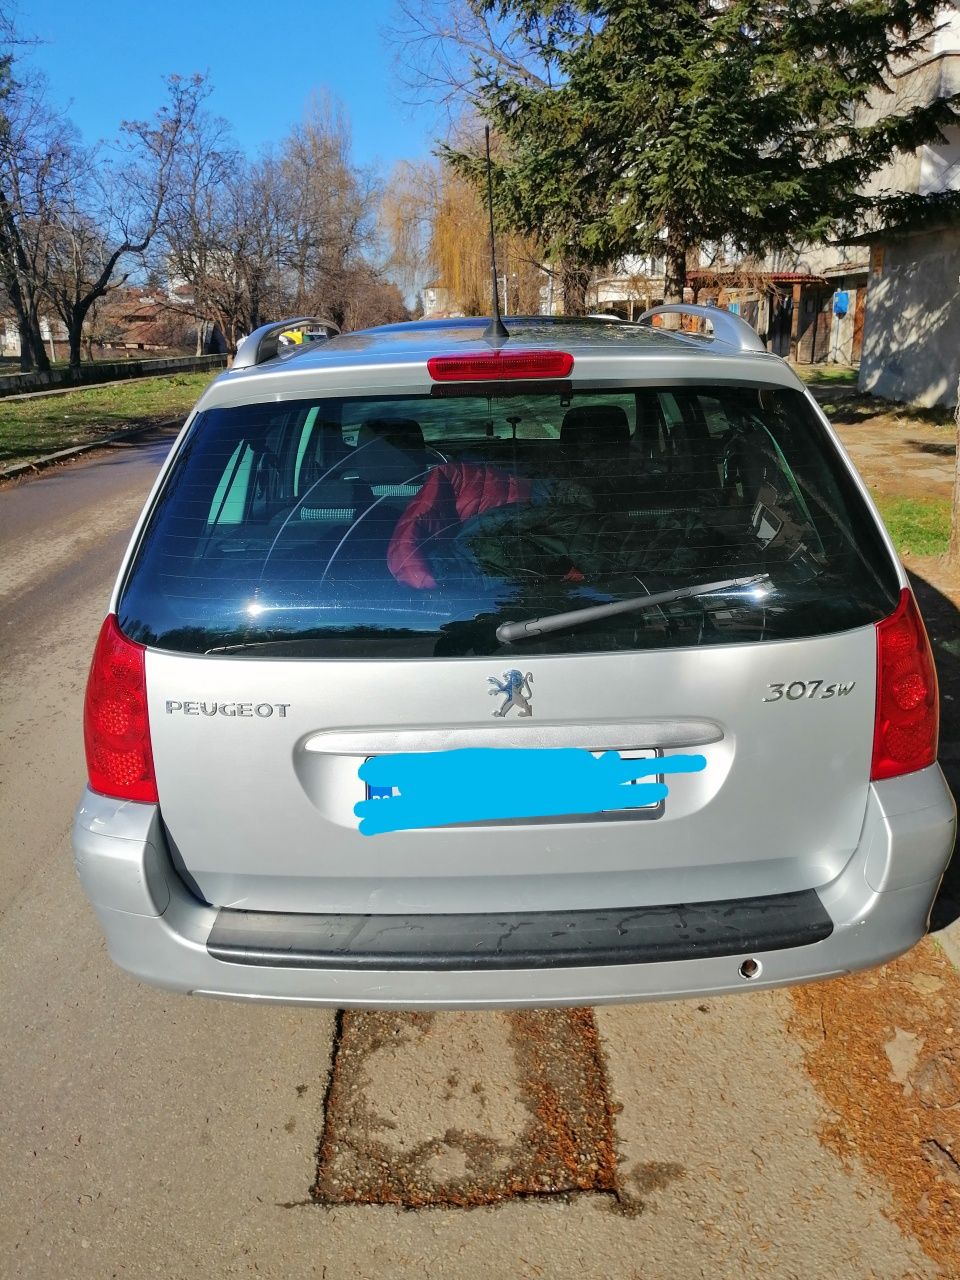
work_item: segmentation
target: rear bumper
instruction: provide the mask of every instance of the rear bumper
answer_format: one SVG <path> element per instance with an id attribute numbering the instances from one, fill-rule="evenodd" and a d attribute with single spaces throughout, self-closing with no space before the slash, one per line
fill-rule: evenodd
<path id="1" fill-rule="evenodd" d="M 220 909 L 206 947 L 213 958 L 234 964 L 327 970 L 464 971 L 602 967 L 721 957 L 808 945 L 828 937 L 834 926 L 814 890 L 752 899 L 596 910 L 426 915 L 356 915 L 271 913 Z"/>
<path id="2" fill-rule="evenodd" d="M 883 963 L 913 946 L 926 931 L 930 908 L 954 845 L 956 808 L 937 765 L 916 774 L 872 785 L 860 846 L 836 880 L 812 894 L 786 895 L 778 900 L 782 927 L 771 925 L 770 899 L 693 906 L 696 920 L 677 918 L 677 908 L 656 908 L 622 935 L 614 912 L 556 913 L 586 928 L 597 944 L 556 945 L 549 940 L 558 921 L 535 916 L 497 918 L 526 928 L 529 940 L 511 953 L 491 943 L 492 917 L 396 917 L 401 943 L 354 945 L 384 929 L 382 923 L 371 931 L 366 917 L 344 929 L 344 917 L 289 917 L 218 910 L 198 902 L 186 888 L 169 857 L 156 807 L 109 800 L 86 792 L 77 813 L 73 835 L 76 869 L 100 920 L 113 961 L 148 984 L 182 992 L 305 1005 L 429 1008 L 567 1005 L 711 995 L 818 980 Z M 470 959 L 454 921 L 473 929 Z M 739 970 L 745 960 L 757 961 L 756 977 L 745 978 Z"/>

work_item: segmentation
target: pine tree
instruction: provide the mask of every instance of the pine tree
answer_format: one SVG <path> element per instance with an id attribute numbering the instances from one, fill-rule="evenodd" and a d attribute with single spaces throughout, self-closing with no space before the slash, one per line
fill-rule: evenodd
<path id="1" fill-rule="evenodd" d="M 892 86 L 891 71 L 922 51 L 941 5 L 939 0 L 470 0 L 475 7 L 520 30 L 534 30 L 556 73 L 552 83 L 532 82 L 478 56 L 474 63 L 475 99 L 504 144 L 495 168 L 497 215 L 503 224 L 537 236 L 573 278 L 568 311 L 584 301 L 575 274 L 634 253 L 666 253 L 666 298 L 681 298 L 689 251 L 709 242 L 749 253 L 850 233 L 870 210 L 882 210 L 885 196 L 862 194 L 867 181 L 897 153 L 940 138 L 942 127 L 956 120 L 959 97 L 897 105 L 896 113 L 878 114 L 869 105 Z M 479 157 L 447 148 L 449 161 L 479 182 Z"/>

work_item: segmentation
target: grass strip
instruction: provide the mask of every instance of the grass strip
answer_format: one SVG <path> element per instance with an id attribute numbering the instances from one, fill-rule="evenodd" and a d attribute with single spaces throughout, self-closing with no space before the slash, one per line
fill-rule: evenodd
<path id="1" fill-rule="evenodd" d="M 922 556 L 943 554 L 947 550 L 950 532 L 950 503 L 948 499 L 903 497 L 882 495 L 875 495 L 875 499 L 887 528 L 899 552 Z"/>
<path id="2" fill-rule="evenodd" d="M 816 365 L 803 364 L 793 366 L 796 373 L 804 382 L 814 385 L 856 386 L 858 377 L 858 369 L 849 366 L 821 364 Z"/>
<path id="3" fill-rule="evenodd" d="M 66 394 L 9 402 L 0 399 L 0 465 L 7 465 L 78 445 L 133 425 L 161 422 L 185 417 L 214 374 L 201 372 L 177 374 L 132 380 L 112 385 L 90 386 Z"/>

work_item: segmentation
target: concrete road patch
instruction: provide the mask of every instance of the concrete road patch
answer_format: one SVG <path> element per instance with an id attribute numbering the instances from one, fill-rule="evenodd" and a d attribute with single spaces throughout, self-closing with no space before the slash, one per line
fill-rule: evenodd
<path id="1" fill-rule="evenodd" d="M 591 1011 L 579 1009 L 474 1013 L 344 1013 L 333 1064 L 314 1195 L 320 1202 L 462 1206 L 490 1204 L 512 1196 L 614 1188 L 615 1164 L 611 1110 L 594 1020 Z"/>

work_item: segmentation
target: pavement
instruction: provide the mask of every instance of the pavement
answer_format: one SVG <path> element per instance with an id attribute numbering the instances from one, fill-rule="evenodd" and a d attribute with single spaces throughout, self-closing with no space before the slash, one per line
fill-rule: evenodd
<path id="1" fill-rule="evenodd" d="M 363 1278 L 584 1277 L 815 1280 L 956 1276 L 960 1174 L 952 1033 L 960 1013 L 960 978 L 932 940 L 876 974 L 817 987 L 711 1000 L 603 1008 L 523 1022 L 498 1013 L 366 1016 L 200 1000 L 148 990 L 114 969 L 73 873 L 68 830 L 83 778 L 80 712 L 89 657 L 124 543 L 170 439 L 115 448 L 0 491 L 0 1037 L 0 1276 L 29 1278 L 192 1277 Z M 552 1175 L 537 1185 L 524 1150 L 552 1143 Z M 455 1191 L 471 1181 L 497 1190 L 490 1202 L 457 1203 Z"/>

